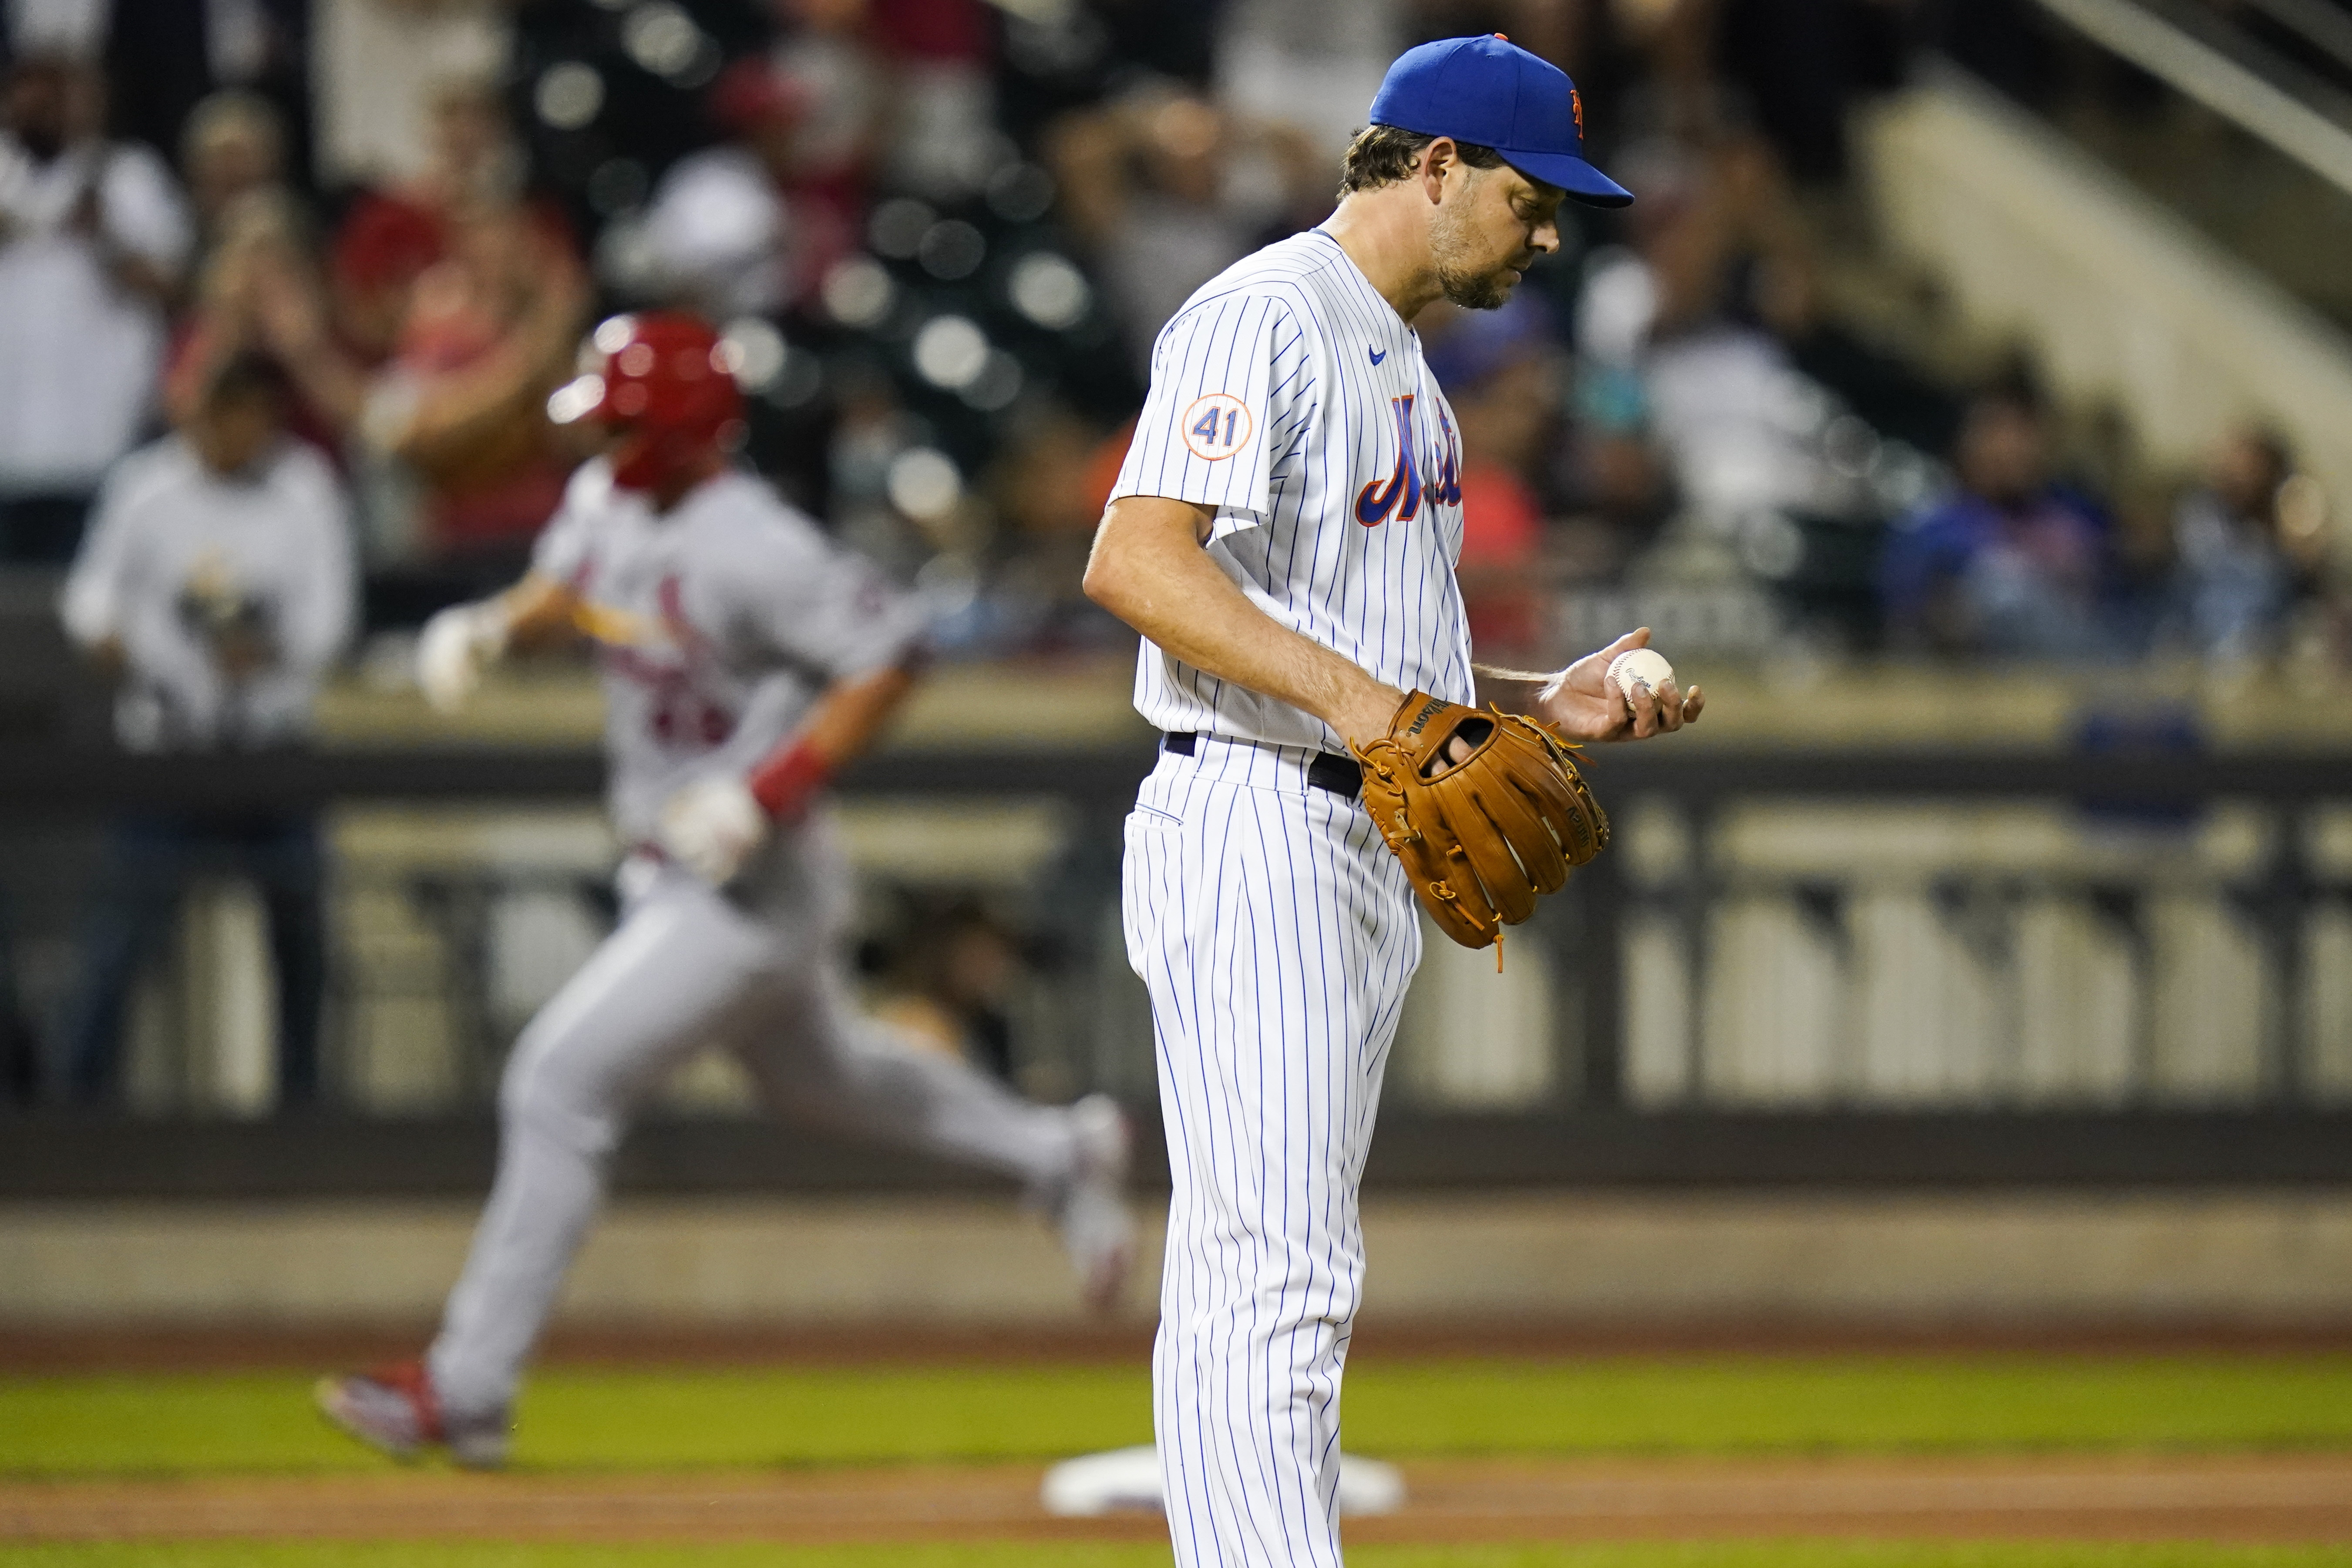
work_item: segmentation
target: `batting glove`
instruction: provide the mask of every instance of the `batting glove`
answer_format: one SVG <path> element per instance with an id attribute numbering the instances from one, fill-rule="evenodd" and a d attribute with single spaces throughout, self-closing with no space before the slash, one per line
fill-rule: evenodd
<path id="1" fill-rule="evenodd" d="M 473 604 L 455 604 L 425 622 L 425 629 L 416 639 L 416 681 L 436 712 L 457 712 L 482 684 L 482 672 L 506 652 L 506 615 L 492 601 Z"/>
<path id="2" fill-rule="evenodd" d="M 505 653 L 510 631 L 503 612 L 493 602 L 485 601 L 445 608 L 427 621 L 420 635 L 416 654 L 416 678 L 428 704 L 439 713 L 453 714 L 462 708 L 479 685 L 483 670 Z"/>
<path id="3" fill-rule="evenodd" d="M 765 841 L 772 830 L 772 820 L 745 780 L 730 775 L 698 779 L 673 794 L 661 810 L 657 837 L 664 853 L 714 886 L 724 886 L 737 876 L 747 861 Z"/>

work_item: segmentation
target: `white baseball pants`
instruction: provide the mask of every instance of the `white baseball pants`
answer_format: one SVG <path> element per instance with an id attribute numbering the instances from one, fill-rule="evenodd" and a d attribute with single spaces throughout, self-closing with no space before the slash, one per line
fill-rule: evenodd
<path id="1" fill-rule="evenodd" d="M 736 888 L 723 894 L 678 867 L 659 866 L 627 900 L 620 925 L 524 1030 L 506 1068 L 500 1092 L 501 1139 L 496 1182 L 427 1363 L 445 1411 L 460 1422 L 504 1413 L 575 1252 L 603 1202 L 607 1162 L 641 1100 L 670 1071 L 705 1046 L 722 1045 L 739 1055 L 771 1107 L 796 1119 L 856 1131 L 1049 1186 L 1067 1176 L 1076 1151 L 1065 1113 L 1028 1103 L 965 1065 L 914 1045 L 858 1012 L 835 953 L 849 873 L 822 821 L 779 840 Z"/>
<path id="2" fill-rule="evenodd" d="M 1164 752 L 1127 822 L 1123 912 L 1129 960 L 1150 988 L 1173 1184 L 1155 1364 L 1155 1422 L 1175 1559 L 1185 1568 L 1337 1565 L 1340 1376 L 1364 1277 L 1358 1195 L 1389 1047 L 1422 940 L 1410 886 L 1360 803 L 1307 783 L 1307 752 L 1202 737 L 1192 757 Z"/>

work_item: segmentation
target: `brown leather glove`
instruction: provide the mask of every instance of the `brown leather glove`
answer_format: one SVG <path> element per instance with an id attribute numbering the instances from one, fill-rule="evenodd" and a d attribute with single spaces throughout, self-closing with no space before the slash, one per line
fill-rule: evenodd
<path id="1" fill-rule="evenodd" d="M 1539 896 L 1562 887 L 1571 867 L 1588 862 L 1610 840 L 1608 821 L 1577 768 L 1570 747 L 1550 729 L 1528 718 L 1447 702 L 1414 690 L 1401 706 L 1385 737 L 1354 749 L 1364 767 L 1362 798 L 1391 850 L 1402 861 L 1423 906 L 1454 941 L 1475 949 L 1496 944 L 1502 925 L 1526 921 Z M 1449 760 L 1449 743 L 1458 736 L 1470 749 L 1457 760 Z"/>

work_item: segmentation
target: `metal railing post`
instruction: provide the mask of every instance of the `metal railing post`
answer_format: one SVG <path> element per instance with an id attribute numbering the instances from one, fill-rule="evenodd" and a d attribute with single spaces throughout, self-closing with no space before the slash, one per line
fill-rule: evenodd
<path id="1" fill-rule="evenodd" d="M 1582 1016 L 1580 1061 L 1575 1064 L 1576 1080 L 1563 1072 L 1563 1081 L 1578 1082 L 1581 1103 L 1588 1108 L 1612 1109 L 1622 1103 L 1626 1043 L 1622 990 L 1625 958 L 1624 918 L 1628 905 L 1627 886 L 1622 872 L 1622 852 L 1602 853 L 1575 873 L 1580 895 L 1576 932 L 1580 1002 Z"/>

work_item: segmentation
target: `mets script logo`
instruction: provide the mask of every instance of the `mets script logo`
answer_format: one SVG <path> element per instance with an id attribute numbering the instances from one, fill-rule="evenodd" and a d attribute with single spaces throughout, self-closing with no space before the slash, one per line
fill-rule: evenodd
<path id="1" fill-rule="evenodd" d="M 1189 449 L 1204 461 L 1216 462 L 1230 456 L 1248 444 L 1253 429 L 1251 412 L 1237 397 L 1221 392 L 1203 396 L 1192 404 L 1180 420 L 1182 436 Z"/>
<path id="2" fill-rule="evenodd" d="M 1432 506 L 1461 504 L 1459 442 L 1442 404 L 1437 405 L 1440 443 L 1426 473 L 1416 447 L 1413 393 L 1391 399 L 1398 444 L 1397 455 L 1391 475 L 1362 486 L 1355 503 L 1355 517 L 1366 527 L 1378 527 L 1393 517 L 1402 522 L 1415 519 L 1424 501 Z"/>

